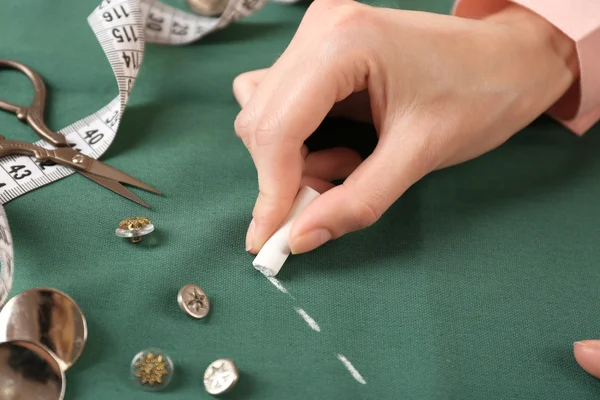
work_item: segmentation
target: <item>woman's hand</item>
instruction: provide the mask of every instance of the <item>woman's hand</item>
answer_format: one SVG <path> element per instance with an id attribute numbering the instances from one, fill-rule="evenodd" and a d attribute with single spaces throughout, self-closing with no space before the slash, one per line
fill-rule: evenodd
<path id="1" fill-rule="evenodd" d="M 270 68 L 241 75 L 234 81 L 234 93 L 242 108 L 235 122 L 236 132 L 250 152 L 258 172 L 259 191 L 247 237 L 247 250 L 256 254 L 283 221 L 301 185 L 306 184 L 324 193 L 299 216 L 292 229 L 289 241 L 293 254 L 309 251 L 330 240 L 371 225 L 414 183 L 432 171 L 469 160 L 497 147 L 552 106 L 576 79 L 578 67 L 573 43 L 545 20 L 523 8 L 513 5 L 483 20 L 473 20 L 438 14 L 377 8 L 347 0 L 316 0 L 309 8 L 288 48 Z M 362 162 L 356 153 L 347 149 L 334 149 L 307 154 L 304 142 L 330 113 L 362 120 L 372 120 L 380 138 L 374 153 Z M 342 185 L 334 187 L 328 181 L 346 178 Z"/>

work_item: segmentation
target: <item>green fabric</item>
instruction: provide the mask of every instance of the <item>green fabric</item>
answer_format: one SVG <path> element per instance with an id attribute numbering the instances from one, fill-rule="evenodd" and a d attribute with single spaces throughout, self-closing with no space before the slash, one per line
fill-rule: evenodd
<path id="1" fill-rule="evenodd" d="M 14 294 L 31 287 L 50 286 L 65 291 L 79 303 L 89 322 L 89 340 L 80 361 L 67 373 L 67 399 L 208 399 L 201 382 L 205 368 L 217 357 L 233 358 L 243 375 L 231 399 L 598 399 L 600 384 L 578 367 L 571 354 L 574 340 L 599 337 L 600 231 L 600 125 L 580 138 L 544 116 L 500 148 L 474 161 L 432 174 L 411 188 L 372 228 L 345 237 L 309 254 L 290 257 L 279 277 L 293 298 L 280 292 L 251 266 L 252 256 L 244 252 L 244 237 L 256 193 L 256 176 L 250 157 L 231 129 L 238 109 L 231 90 L 232 79 L 243 71 L 268 66 L 283 52 L 304 12 L 306 6 L 269 4 L 260 12 L 193 45 L 183 47 L 149 46 L 117 138 L 102 160 L 164 191 L 163 197 L 137 191 L 153 208 L 148 211 L 76 175 L 25 195 L 5 205 L 15 240 L 16 270 Z M 25 62 L 45 76 L 50 90 L 49 125 L 57 130 L 95 111 L 116 96 L 116 85 L 110 67 L 86 20 L 97 1 L 29 1 L 3 3 L 0 15 L 0 56 Z M 173 355 L 177 374 L 168 390 L 154 395 L 139 390 L 129 382 L 129 363 L 137 351 L 154 345 Z M 204 321 L 191 320 L 179 310 L 176 299 L 179 288 L 188 283 L 200 284 L 212 301 L 212 314 Z M 154 222 L 158 231 L 138 246 L 116 237 L 113 232 L 121 219 L 144 214 Z M 0 73 L 0 98 L 26 103 L 32 95 L 26 78 L 4 71 Z M 0 114 L 0 132 L 10 138 L 36 140 L 34 134 L 11 115 Z M 451 0 L 385 1 L 390 6 L 448 13 Z M 322 130 L 354 133 L 362 137 L 372 133 L 371 127 L 330 121 Z M 367 381 L 366 386 L 356 382 L 336 356 L 344 354 Z M 321 332 L 312 331 L 294 308 L 302 308 L 319 324 Z"/>

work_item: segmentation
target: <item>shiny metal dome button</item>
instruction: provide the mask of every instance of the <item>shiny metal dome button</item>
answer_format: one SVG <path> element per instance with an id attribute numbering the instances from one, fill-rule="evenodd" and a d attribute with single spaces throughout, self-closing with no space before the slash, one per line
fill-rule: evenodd
<path id="1" fill-rule="evenodd" d="M 86 318 L 79 307 L 72 298 L 62 292 L 52 288 L 33 288 L 18 294 L 7 302 L 0 313 L 0 342 L 19 340 L 42 344 L 54 354 L 62 370 L 67 371 L 80 357 L 86 344 L 88 333 Z"/>
<path id="2" fill-rule="evenodd" d="M 183 311 L 190 317 L 198 319 L 204 318 L 210 312 L 210 303 L 204 291 L 196 285 L 189 284 L 181 288 L 178 294 L 178 303 L 182 311 Z"/>
<path id="3" fill-rule="evenodd" d="M 52 352 L 42 345 L 27 341 L 9 341 L 0 343 L 0 400 L 22 399 L 51 400 L 64 400 L 66 384 L 65 374 L 60 365 L 59 361 Z"/>
<path id="4" fill-rule="evenodd" d="M 218 395 L 230 391 L 235 386 L 239 379 L 239 372 L 233 361 L 228 359 L 218 359 L 209 365 L 204 374 L 204 385 L 207 392 L 212 395 Z"/>

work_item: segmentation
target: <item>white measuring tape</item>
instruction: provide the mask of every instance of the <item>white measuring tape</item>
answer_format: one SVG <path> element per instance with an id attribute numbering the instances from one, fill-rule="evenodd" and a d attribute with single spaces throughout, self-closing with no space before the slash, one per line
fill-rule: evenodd
<path id="1" fill-rule="evenodd" d="M 146 42 L 174 45 L 181 45 L 193 42 L 216 30 L 220 29 L 259 9 L 265 4 L 267 0 L 230 0 L 221 17 L 209 17 L 193 15 L 154 0 L 103 0 L 88 18 L 88 22 L 108 59 L 117 81 L 119 94 L 112 101 L 95 113 L 60 130 L 81 153 L 97 159 L 108 149 L 115 137 L 132 88 L 136 80 L 143 59 Z M 0 203 L 4 204 L 13 199 L 28 192 L 73 174 L 74 170 L 58 165 L 46 166 L 30 156 L 10 156 L 0 159 Z M 42 140 L 34 143 L 39 146 L 52 149 L 51 145 Z"/>
<path id="2" fill-rule="evenodd" d="M 115 137 L 131 91 L 142 63 L 146 42 L 173 45 L 189 44 L 260 9 L 268 0 L 230 0 L 226 8 L 219 17 L 201 16 L 189 13 L 153 0 L 103 0 L 88 18 L 88 22 L 106 55 L 116 78 L 118 86 L 119 95 L 98 111 L 58 131 L 67 137 L 69 142 L 76 144 L 75 148 L 85 155 L 97 159 L 108 149 Z M 5 204 L 18 196 L 73 174 L 74 170 L 58 165 L 43 165 L 33 157 L 16 155 L 0 158 L 0 204 Z M 11 234 L 4 208 L 0 205 L 0 257 L 2 264 L 0 275 L 0 308 L 5 304 L 12 288 L 14 265 L 14 257 Z M 43 141 L 37 141 L 36 145 L 50 149 L 54 147 Z"/>
<path id="3" fill-rule="evenodd" d="M 2 264 L 0 272 L 0 309 L 4 306 L 12 289 L 14 270 L 14 264 L 13 241 L 4 207 L 0 206 L 0 260 Z"/>

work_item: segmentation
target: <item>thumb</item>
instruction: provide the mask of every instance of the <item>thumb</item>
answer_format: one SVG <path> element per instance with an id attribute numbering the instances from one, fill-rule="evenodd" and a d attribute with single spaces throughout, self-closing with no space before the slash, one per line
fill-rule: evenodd
<path id="1" fill-rule="evenodd" d="M 365 228 L 375 223 L 383 214 L 408 188 L 429 171 L 425 161 L 427 152 L 423 152 L 423 146 L 413 137 L 409 140 L 402 139 L 403 135 L 386 135 L 382 134 L 378 145 L 374 152 L 347 178 L 344 183 L 329 190 L 316 199 L 299 215 L 290 232 L 289 245 L 293 255 L 313 250 L 331 239 L 335 239 L 348 233 Z"/>
<path id="2" fill-rule="evenodd" d="M 587 372 L 597 378 L 600 378 L 600 340 L 585 340 L 574 343 L 574 356 L 579 365 Z"/>

